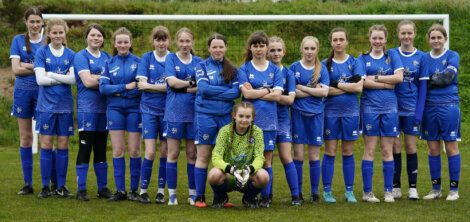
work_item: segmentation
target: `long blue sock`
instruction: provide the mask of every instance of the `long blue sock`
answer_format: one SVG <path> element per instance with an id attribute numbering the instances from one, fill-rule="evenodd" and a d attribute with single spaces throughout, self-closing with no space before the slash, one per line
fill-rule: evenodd
<path id="1" fill-rule="evenodd" d="M 343 161 L 343 174 L 346 191 L 353 191 L 355 176 L 355 164 L 354 157 L 353 155 L 347 156 L 343 155 L 342 157 Z"/>
<path id="2" fill-rule="evenodd" d="M 57 186 L 58 183 L 57 178 L 56 164 L 57 158 L 57 149 L 53 150 L 52 151 L 52 155 L 51 162 L 52 160 L 51 167 L 50 182 L 55 185 Z"/>
<path id="3" fill-rule="evenodd" d="M 370 192 L 372 191 L 372 187 L 373 169 L 373 161 L 363 160 L 362 159 L 362 164 L 361 168 L 362 168 L 363 187 L 364 192 Z"/>
<path id="4" fill-rule="evenodd" d="M 262 188 L 258 188 L 254 186 L 252 181 L 248 181 L 248 184 L 246 188 L 245 187 L 244 196 L 247 197 L 245 198 L 250 200 L 254 198 L 261 192 Z"/>
<path id="5" fill-rule="evenodd" d="M 158 188 L 165 188 L 166 182 L 166 168 L 167 158 L 165 157 L 160 157 L 159 163 L 158 180 Z"/>
<path id="6" fill-rule="evenodd" d="M 48 149 L 41 148 L 40 153 L 40 165 L 42 181 L 42 186 L 44 187 L 48 187 L 50 186 L 52 162 L 52 150 Z"/>
<path id="7" fill-rule="evenodd" d="M 391 192 L 393 187 L 394 168 L 394 162 L 393 160 L 391 161 L 383 161 L 383 167 L 384 185 L 384 191 L 387 192 Z"/>
<path id="8" fill-rule="evenodd" d="M 214 193 L 214 199 L 219 200 L 227 196 L 227 182 L 222 183 L 224 184 L 218 185 L 211 185 L 212 189 Z"/>
<path id="9" fill-rule="evenodd" d="M 86 190 L 87 176 L 88 171 L 89 167 L 89 164 L 80 164 L 76 166 L 76 173 L 77 179 L 78 191 L 85 190 Z"/>
<path id="10" fill-rule="evenodd" d="M 177 162 L 174 163 L 168 162 L 166 164 L 166 172 L 168 187 L 168 189 L 176 189 L 177 185 Z"/>
<path id="11" fill-rule="evenodd" d="M 130 191 L 137 191 L 139 186 L 140 179 L 140 175 L 142 164 L 142 158 L 140 157 L 132 158 L 131 156 L 130 161 L 130 174 L 131 178 L 130 185 Z"/>
<path id="12" fill-rule="evenodd" d="M 152 169 L 153 164 L 153 160 L 150 160 L 146 158 L 144 158 L 141 169 L 141 189 L 148 189 L 149 184 L 151 179 Z"/>
<path id="13" fill-rule="evenodd" d="M 459 154 L 452 156 L 448 157 L 449 179 L 450 177 L 450 190 L 458 191 L 458 185 L 460 176 L 461 158 L 460 154 Z"/>
<path id="14" fill-rule="evenodd" d="M 298 182 L 297 180 L 298 185 L 299 193 L 302 193 L 303 176 L 303 161 L 295 160 L 293 161 L 296 169 L 297 175 L 297 176 Z"/>
<path id="15" fill-rule="evenodd" d="M 395 153 L 397 154 L 393 154 L 394 163 L 394 167 L 393 184 L 393 188 L 400 188 L 401 186 L 401 180 L 402 162 L 401 153 Z"/>
<path id="16" fill-rule="evenodd" d="M 187 167 L 188 184 L 188 188 L 194 190 L 196 189 L 195 181 L 195 177 L 194 172 L 195 164 L 189 164 L 188 162 Z"/>
<path id="17" fill-rule="evenodd" d="M 435 190 L 441 190 L 441 160 L 440 155 L 436 156 L 434 156 L 428 155 L 428 159 L 431 177 L 432 184 L 432 188 Z"/>
<path id="18" fill-rule="evenodd" d="M 199 196 L 204 195 L 205 193 L 206 188 L 207 172 L 207 168 L 201 168 L 195 167 L 194 169 L 196 188 L 196 195 Z"/>
<path id="19" fill-rule="evenodd" d="M 332 181 L 334 172 L 334 166 L 335 156 L 326 155 L 326 153 L 323 157 L 323 161 L 321 165 L 322 175 L 324 190 L 326 192 L 331 192 Z"/>
<path id="20" fill-rule="evenodd" d="M 106 162 L 102 162 L 98 163 L 94 163 L 94 170 L 95 172 L 98 189 L 98 191 L 102 190 L 102 189 L 107 187 L 108 165 L 108 163 Z"/>
<path id="21" fill-rule="evenodd" d="M 59 149 L 57 151 L 56 158 L 56 162 L 57 182 L 57 187 L 60 188 L 64 186 L 65 186 L 67 173 L 68 167 L 68 157 L 69 157 L 68 153 L 69 153 L 68 149 Z"/>
<path id="22" fill-rule="evenodd" d="M 271 188 L 272 179 L 273 175 L 272 167 L 267 167 L 269 168 L 263 168 L 268 172 L 269 178 L 270 178 L 268 183 L 261 191 L 261 197 L 269 197 L 270 192 Z"/>
<path id="23" fill-rule="evenodd" d="M 119 158 L 113 158 L 114 175 L 116 187 L 117 192 L 118 191 L 126 191 L 125 184 L 125 171 L 126 165 L 124 156 Z"/>
<path id="24" fill-rule="evenodd" d="M 299 196 L 298 179 L 296 168 L 296 167 L 293 161 L 284 165 L 284 169 L 286 177 L 287 182 L 289 186 L 291 192 L 291 196 Z"/>
<path id="25" fill-rule="evenodd" d="M 415 154 L 407 154 L 407 171 L 409 186 L 411 188 L 416 188 L 418 171 L 418 160 L 417 153 L 413 153 Z"/>
<path id="26" fill-rule="evenodd" d="M 309 161 L 310 167 L 310 177 L 311 193 L 314 194 L 318 194 L 318 188 L 320 180 L 321 171 L 320 160 L 316 160 L 314 161 Z"/>
<path id="27" fill-rule="evenodd" d="M 20 147 L 20 157 L 22 165 L 24 181 L 26 185 L 27 184 L 32 187 L 32 178 L 33 162 L 32 147 Z"/>

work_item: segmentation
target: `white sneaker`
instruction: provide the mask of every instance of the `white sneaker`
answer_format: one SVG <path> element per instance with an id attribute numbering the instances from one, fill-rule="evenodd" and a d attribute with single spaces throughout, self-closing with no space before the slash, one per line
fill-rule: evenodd
<path id="1" fill-rule="evenodd" d="M 195 205 L 195 201 L 196 197 L 195 195 L 190 195 L 188 198 L 188 203 L 192 206 L 194 206 Z"/>
<path id="2" fill-rule="evenodd" d="M 364 202 L 365 201 L 371 203 L 376 203 L 380 202 L 380 200 L 374 196 L 375 195 L 371 192 L 368 192 L 364 193 L 362 198 Z"/>
<path id="3" fill-rule="evenodd" d="M 426 200 L 431 200 L 439 198 L 443 195 L 442 194 L 441 190 L 432 190 L 427 194 L 429 195 L 424 196 L 423 199 Z"/>
<path id="4" fill-rule="evenodd" d="M 402 195 L 401 188 L 393 188 L 391 194 L 392 192 L 392 195 L 394 199 L 398 199 L 402 197 Z"/>
<path id="5" fill-rule="evenodd" d="M 455 201 L 459 199 L 459 195 L 457 190 L 450 190 L 446 199 L 448 201 Z"/>
<path id="6" fill-rule="evenodd" d="M 393 193 L 391 192 L 385 192 L 384 197 L 384 202 L 391 203 L 395 202 L 393 195 Z M 400 193 L 401 195 L 401 192 Z"/>
<path id="7" fill-rule="evenodd" d="M 178 203 L 176 195 L 170 195 L 168 203 L 168 205 L 178 205 Z"/>
<path id="8" fill-rule="evenodd" d="M 413 200 L 419 200 L 419 196 L 416 188 L 410 188 L 408 194 L 408 199 Z"/>

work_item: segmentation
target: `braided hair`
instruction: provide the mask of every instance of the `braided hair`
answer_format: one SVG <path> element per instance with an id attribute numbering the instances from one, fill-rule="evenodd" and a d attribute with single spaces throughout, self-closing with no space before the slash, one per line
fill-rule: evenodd
<path id="1" fill-rule="evenodd" d="M 25 11 L 24 18 L 27 23 L 29 16 L 34 15 L 36 15 L 40 17 L 42 21 L 43 18 L 42 13 L 40 9 L 40 8 L 34 6 L 29 8 Z M 27 53 L 30 54 L 32 51 L 31 46 L 29 33 L 25 33 L 25 45 Z"/>

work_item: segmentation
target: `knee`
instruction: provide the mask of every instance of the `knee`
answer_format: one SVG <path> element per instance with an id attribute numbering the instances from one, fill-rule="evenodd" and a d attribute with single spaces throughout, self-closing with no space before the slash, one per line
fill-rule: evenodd
<path id="1" fill-rule="evenodd" d="M 131 149 L 133 150 L 129 150 L 129 153 L 130 157 L 134 158 L 142 156 L 140 154 L 140 149 Z"/>
<path id="2" fill-rule="evenodd" d="M 124 149 L 122 148 L 114 148 L 113 151 L 113 157 L 115 158 L 119 158 L 124 157 Z"/>
<path id="3" fill-rule="evenodd" d="M 196 153 L 196 151 L 194 150 L 186 149 L 186 153 L 188 160 L 192 160 L 195 161 L 197 156 Z"/>
<path id="4" fill-rule="evenodd" d="M 222 184 L 224 179 L 225 179 L 224 173 L 219 169 L 217 168 L 212 168 L 208 174 L 208 180 L 209 184 L 214 185 L 218 185 Z"/>
<path id="5" fill-rule="evenodd" d="M 269 174 L 263 169 L 259 169 L 254 176 L 254 185 L 257 187 L 261 188 L 266 186 L 269 182 Z"/>
<path id="6" fill-rule="evenodd" d="M 148 160 L 153 160 L 155 159 L 155 155 L 156 153 L 154 149 L 146 149 L 145 152 L 145 158 L 150 159 Z"/>
<path id="7" fill-rule="evenodd" d="M 31 147 L 32 145 L 33 140 L 32 135 L 31 133 L 22 133 L 20 137 L 20 145 L 23 147 Z"/>

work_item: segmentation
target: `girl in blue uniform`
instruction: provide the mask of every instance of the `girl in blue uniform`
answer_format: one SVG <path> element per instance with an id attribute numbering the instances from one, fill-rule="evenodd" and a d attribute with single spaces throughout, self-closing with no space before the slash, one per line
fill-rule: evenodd
<path id="1" fill-rule="evenodd" d="M 256 112 L 256 117 L 253 123 L 263 130 L 265 156 L 271 156 L 275 146 L 276 138 L 276 133 L 278 128 L 277 120 L 277 103 L 283 90 L 283 84 L 280 69 L 266 58 L 269 44 L 268 37 L 265 32 L 253 32 L 249 38 L 245 48 L 244 59 L 245 63 L 239 68 L 239 82 L 241 91 L 244 99 L 254 104 Z M 270 184 L 262 189 L 260 207 L 269 207 L 269 200 Z M 270 161 L 265 161 L 263 168 L 269 173 L 271 182 L 273 174 Z"/>
<path id="2" fill-rule="evenodd" d="M 195 79 L 195 73 L 196 65 L 203 60 L 194 55 L 192 49 L 194 42 L 194 37 L 191 31 L 187 28 L 181 28 L 176 34 L 176 43 L 178 50 L 176 53 L 172 53 L 167 56 L 165 63 L 165 71 L 167 84 L 168 86 L 164 119 L 167 123 L 167 127 L 164 136 L 167 136 L 168 150 L 168 154 L 166 168 L 166 172 L 169 195 L 168 205 L 177 205 L 176 189 L 177 185 L 177 162 L 179 155 L 181 139 L 186 139 L 186 147 L 187 167 L 189 194 L 188 202 L 193 206 L 196 196 L 194 170 L 196 159 L 196 149 L 194 143 L 195 136 L 194 133 L 194 110 L 195 94 L 197 91 L 197 87 Z"/>
<path id="3" fill-rule="evenodd" d="M 140 179 L 141 161 L 140 147 L 141 123 L 141 118 L 139 109 L 141 93 L 137 88 L 136 76 L 137 74 L 137 67 L 141 59 L 132 53 L 132 34 L 127 28 L 121 27 L 116 30 L 113 35 L 113 57 L 108 61 L 105 72 L 100 78 L 99 87 L 100 92 L 107 97 L 107 127 L 110 133 L 111 141 L 113 149 L 113 158 L 114 176 L 116 187 L 116 193 L 110 197 L 109 201 L 119 201 L 127 199 L 134 201 L 139 201 L 139 196 L 137 192 Z M 124 156 L 126 144 L 125 135 L 126 130 L 128 133 L 127 143 L 130 159 L 130 192 L 128 197 L 125 185 L 125 170 L 126 165 Z"/>
<path id="4" fill-rule="evenodd" d="M 395 90 L 398 104 L 399 126 L 399 131 L 403 130 L 407 164 L 407 171 L 409 186 L 408 198 L 416 201 L 419 197 L 416 187 L 417 181 L 418 163 L 416 143 L 416 137 L 419 133 L 418 126 L 414 121 L 418 92 L 418 82 L 421 59 L 424 53 L 414 47 L 414 40 L 416 36 L 416 26 L 412 21 L 404 20 L 399 23 L 397 27 L 397 31 L 400 42 L 399 47 L 393 49 L 399 56 L 404 66 L 403 77 L 403 82 L 396 85 Z M 396 138 L 394 142 L 393 153 L 393 157 L 395 166 L 392 194 L 395 199 L 402 197 L 401 188 L 401 170 L 402 166 L 401 153 L 401 145 L 400 138 Z"/>
<path id="5" fill-rule="evenodd" d="M 207 168 L 211 158 L 212 148 L 214 147 L 219 129 L 231 122 L 231 109 L 235 100 L 240 96 L 237 74 L 237 69 L 225 56 L 227 48 L 227 41 L 224 35 L 213 33 L 208 40 L 208 50 L 210 54 L 209 58 L 196 66 L 196 82 L 198 86 L 198 91 L 196 95 L 195 106 L 196 115 L 195 118 L 195 125 L 196 129 L 195 142 L 197 149 L 197 157 L 194 171 L 196 186 L 196 197 L 195 207 L 202 208 L 208 207 L 205 201 L 205 188 L 207 176 Z"/>
<path id="6" fill-rule="evenodd" d="M 106 128 L 106 99 L 99 91 L 99 81 L 100 77 L 105 71 L 106 64 L 110 57 L 107 53 L 101 50 L 103 46 L 105 37 L 105 31 L 102 26 L 96 24 L 92 24 L 86 29 L 85 36 L 87 47 L 76 54 L 73 62 L 77 84 L 77 117 L 79 136 L 79 149 L 76 162 L 76 169 L 78 189 L 76 198 L 79 200 L 88 201 L 86 186 L 90 157 L 92 150 L 94 155 L 93 162 L 93 166 L 97 180 L 98 190 L 98 198 L 111 198 L 111 193 L 107 186 L 107 178 L 108 166 L 106 158 L 106 148 L 108 136 L 108 132 Z"/>
<path id="7" fill-rule="evenodd" d="M 458 186 L 460 175 L 461 159 L 458 147 L 457 141 L 460 141 L 460 125 L 461 117 L 457 78 L 460 58 L 458 53 L 449 49 L 443 48 L 448 39 L 446 30 L 441 24 L 434 24 L 429 29 L 427 33 L 427 38 L 432 51 L 425 54 L 423 60 L 420 80 L 417 113 L 414 120 L 419 123 L 422 114 L 422 124 L 421 137 L 427 141 L 429 149 L 429 154 L 428 158 L 432 184 L 432 190 L 423 199 L 429 200 L 438 198 L 442 196 L 441 185 L 441 168 L 440 145 L 443 139 L 448 159 L 448 164 L 450 183 L 450 189 L 448 194 L 446 200 L 451 201 L 459 200 Z"/>
<path id="8" fill-rule="evenodd" d="M 20 137 L 20 156 L 23 172 L 24 185 L 17 194 L 22 195 L 33 194 L 32 174 L 33 170 L 32 142 L 33 144 L 32 119 L 36 107 L 38 92 L 38 86 L 34 74 L 34 58 L 36 51 L 41 45 L 43 38 L 41 31 L 43 24 L 42 12 L 36 7 L 32 7 L 25 11 L 24 18 L 28 33 L 16 35 L 12 41 L 10 51 L 10 55 L 12 70 L 15 75 L 14 96 L 11 114 L 17 118 Z"/>
<path id="9" fill-rule="evenodd" d="M 395 85 L 403 81 L 403 66 L 399 57 L 395 51 L 386 51 L 385 48 L 387 40 L 387 29 L 382 25 L 374 25 L 369 28 L 369 35 L 370 49 L 368 53 L 360 55 L 359 60 L 363 63 L 367 75 L 364 82 L 364 89 L 361 98 L 361 104 L 362 126 L 364 137 L 365 148 L 362 163 L 362 172 L 364 188 L 363 200 L 367 202 L 381 202 L 374 195 L 372 191 L 373 163 L 377 142 L 380 138 L 380 143 L 382 152 L 384 183 L 384 189 L 385 193 L 384 198 L 384 202 L 395 202 L 392 193 L 394 166 L 392 151 L 393 151 L 393 143 L 398 133 L 398 124 L 397 101 L 394 89 Z"/>
<path id="10" fill-rule="evenodd" d="M 302 192 L 302 172 L 304 153 L 304 145 L 308 144 L 309 155 L 311 196 L 311 200 L 314 204 L 319 202 L 318 187 L 320 179 L 320 148 L 323 143 L 324 105 L 324 99 L 328 94 L 329 86 L 329 77 L 327 69 L 320 61 L 318 56 L 320 44 L 317 38 L 312 36 L 303 37 L 300 47 L 302 55 L 302 59 L 292 64 L 289 69 L 294 73 L 296 81 L 296 98 L 292 106 L 291 112 L 294 155 L 294 163 L 296 167 L 298 178 L 298 185 L 300 193 L 300 197 L 303 201 Z"/>
<path id="11" fill-rule="evenodd" d="M 166 94 L 165 69 L 165 61 L 166 57 L 169 53 L 168 49 L 170 42 L 170 34 L 168 29 L 163 26 L 156 26 L 153 30 L 151 36 L 151 42 L 154 50 L 148 52 L 143 55 L 137 71 L 138 86 L 139 90 L 143 91 L 141 99 L 140 108 L 142 115 L 142 131 L 145 144 L 145 157 L 142 164 L 141 175 L 141 184 L 140 201 L 143 203 L 150 203 L 149 196 L 147 190 L 151 178 L 153 162 L 155 157 L 156 147 L 156 142 L 157 136 L 160 140 L 160 156 L 158 180 L 158 192 L 156 198 L 156 203 L 161 204 L 165 203 L 164 192 L 166 181 L 165 171 L 167 151 L 166 139 L 162 136 L 166 125 L 163 120 L 163 116 L 165 109 Z"/>
<path id="12" fill-rule="evenodd" d="M 330 83 L 328 94 L 325 104 L 325 117 L 324 121 L 325 127 L 324 133 L 325 145 L 325 152 L 322 163 L 322 176 L 324 191 L 323 196 L 325 203 L 335 203 L 336 200 L 331 191 L 334 168 L 334 163 L 339 140 L 341 140 L 341 146 L 343 165 L 343 175 L 346 191 L 344 196 L 347 202 L 352 203 L 357 203 L 353 191 L 355 172 L 355 165 L 353 153 L 354 144 L 359 136 L 359 103 L 357 98 L 357 94 L 362 92 L 364 71 L 362 63 L 353 57 L 346 53 L 346 49 L 349 43 L 346 30 L 342 28 L 334 28 L 330 33 L 329 37 L 332 50 L 330 56 L 321 62 L 326 66 L 329 73 Z"/>
<path id="13" fill-rule="evenodd" d="M 38 113 L 38 119 L 37 123 L 40 136 L 41 152 L 40 161 L 42 181 L 42 190 L 38 197 L 42 198 L 46 198 L 50 196 L 49 182 L 51 177 L 52 159 L 52 152 L 54 136 L 57 136 L 57 154 L 55 163 L 57 180 L 57 194 L 62 197 L 68 197 L 72 196 L 65 185 L 68 166 L 68 146 L 69 136 L 73 135 L 74 131 L 73 120 L 73 99 L 70 85 L 75 84 L 75 78 L 72 64 L 74 56 L 74 52 L 65 46 L 66 42 L 66 33 L 68 29 L 67 25 L 64 20 L 54 19 L 47 23 L 46 31 L 48 44 L 40 47 L 36 53 L 34 67 L 37 82 L 39 86 L 39 92 L 38 101 L 36 109 Z"/>
<path id="14" fill-rule="evenodd" d="M 275 36 L 269 38 L 268 57 L 272 63 L 273 63 L 280 69 L 283 81 L 283 94 L 281 95 L 277 105 L 278 127 L 276 138 L 276 143 L 279 150 L 279 156 L 282 164 L 283 164 L 286 177 L 291 192 L 292 200 L 292 205 L 301 205 L 301 201 L 299 197 L 298 180 L 295 165 L 292 158 L 291 149 L 291 141 L 292 143 L 290 116 L 289 106 L 293 104 L 295 97 L 295 78 L 293 73 L 287 68 L 282 65 L 282 60 L 286 53 L 286 49 L 284 41 L 280 38 Z M 272 152 L 269 152 L 265 157 L 267 162 L 272 162 Z M 269 198 L 271 203 L 272 197 L 272 182 L 270 182 Z"/>

